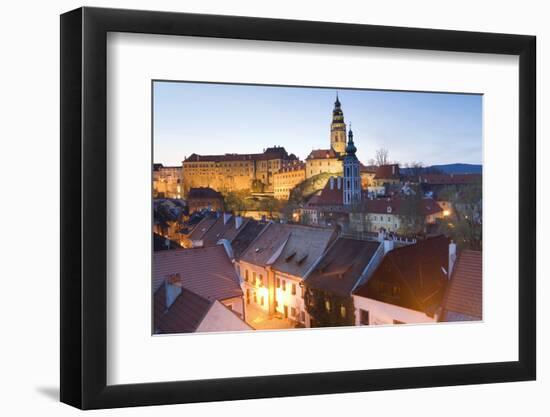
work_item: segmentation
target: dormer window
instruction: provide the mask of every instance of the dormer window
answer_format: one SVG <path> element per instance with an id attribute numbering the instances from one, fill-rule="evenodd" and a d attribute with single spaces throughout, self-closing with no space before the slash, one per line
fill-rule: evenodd
<path id="1" fill-rule="evenodd" d="M 389 206 L 387 208 L 387 213 L 392 213 L 392 208 L 393 207 Z"/>

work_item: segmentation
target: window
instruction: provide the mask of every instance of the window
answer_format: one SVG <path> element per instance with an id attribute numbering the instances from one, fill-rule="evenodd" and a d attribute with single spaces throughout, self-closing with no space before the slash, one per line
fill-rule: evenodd
<path id="1" fill-rule="evenodd" d="M 340 309 L 340 314 L 342 318 L 345 318 L 346 316 L 346 308 L 343 306 L 341 306 Z"/>
<path id="2" fill-rule="evenodd" d="M 245 281 L 248 282 L 249 280 L 249 271 L 247 270 L 245 270 Z"/>
<path id="3" fill-rule="evenodd" d="M 292 295 L 295 295 L 296 293 L 296 284 L 292 283 L 291 292 Z"/>
<path id="4" fill-rule="evenodd" d="M 292 317 L 296 317 L 296 311 L 295 307 L 291 307 L 291 315 Z"/>
<path id="5" fill-rule="evenodd" d="M 264 304 L 264 296 L 261 296 L 261 306 L 265 305 Z"/>
<path id="6" fill-rule="evenodd" d="M 254 292 L 254 296 L 253 294 L 254 302 L 255 303 L 257 304 L 257 295 L 255 291 Z"/>
<path id="7" fill-rule="evenodd" d="M 300 316 L 301 321 L 304 322 L 305 322 L 305 312 L 303 311 L 301 311 Z"/>
<path id="8" fill-rule="evenodd" d="M 262 287 L 263 287 L 264 283 L 263 281 L 263 277 L 260 273 L 259 275 L 259 286 Z"/>
<path id="9" fill-rule="evenodd" d="M 255 286 L 256 283 L 256 272 L 253 272 L 252 275 L 252 281 Z"/>
<path id="10" fill-rule="evenodd" d="M 360 325 L 369 325 L 370 323 L 369 311 L 367 310 L 362 310 L 361 308 L 360 313 Z"/>
<path id="11" fill-rule="evenodd" d="M 286 281 L 284 280 L 282 280 L 282 290 L 285 291 L 286 291 Z"/>
<path id="12" fill-rule="evenodd" d="M 331 308 L 330 302 L 329 300 L 325 300 L 325 307 L 326 311 L 328 311 L 329 312 Z"/>
<path id="13" fill-rule="evenodd" d="M 303 286 L 301 288 L 301 297 L 303 300 L 304 296 L 305 290 Z"/>

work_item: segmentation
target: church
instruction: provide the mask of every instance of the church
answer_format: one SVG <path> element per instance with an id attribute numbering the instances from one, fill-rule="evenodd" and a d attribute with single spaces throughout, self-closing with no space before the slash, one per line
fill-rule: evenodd
<path id="1" fill-rule="evenodd" d="M 342 158 L 345 153 L 346 143 L 346 126 L 343 113 L 339 99 L 337 94 L 333 110 L 332 121 L 330 127 L 330 149 L 313 149 L 306 159 L 306 179 L 311 177 L 322 173 L 341 174 L 343 171 Z"/>

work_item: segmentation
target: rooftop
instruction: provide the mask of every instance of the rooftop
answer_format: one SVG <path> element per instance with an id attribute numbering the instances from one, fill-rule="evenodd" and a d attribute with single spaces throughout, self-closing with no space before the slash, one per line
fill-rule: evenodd
<path id="1" fill-rule="evenodd" d="M 375 179 L 399 179 L 400 177 L 399 165 L 395 164 L 390 164 L 386 165 L 381 165 L 376 168 Z"/>
<path id="2" fill-rule="evenodd" d="M 183 162 L 215 162 L 238 161 L 250 161 L 276 159 L 286 159 L 290 157 L 284 147 L 271 147 L 266 149 L 265 149 L 263 153 L 239 154 L 210 155 L 199 155 L 194 153 L 185 159 Z"/>
<path id="3" fill-rule="evenodd" d="M 283 250 L 277 259 L 272 265 L 272 268 L 278 271 L 299 277 L 303 277 L 323 253 L 332 241 L 336 237 L 336 233 L 334 229 L 303 226 L 301 225 L 293 225 Z"/>
<path id="4" fill-rule="evenodd" d="M 213 198 L 223 198 L 221 193 L 211 188 L 207 187 L 200 187 L 196 188 L 191 188 L 188 193 L 187 198 L 190 199 Z"/>
<path id="5" fill-rule="evenodd" d="M 443 301 L 444 317 L 446 312 L 452 312 L 466 315 L 475 318 L 482 319 L 482 251 L 463 250 L 459 255 L 455 263 L 454 270 Z"/>
<path id="6" fill-rule="evenodd" d="M 307 286 L 327 291 L 342 296 L 349 296 L 352 290 L 359 280 L 362 274 L 374 255 L 380 244 L 379 242 L 352 239 L 339 237 L 335 242 L 327 251 L 319 262 L 305 280 Z"/>
<path id="7" fill-rule="evenodd" d="M 240 280 L 231 261 L 228 256 L 223 245 L 209 247 L 161 251 L 153 254 L 153 291 L 157 290 L 170 275 L 178 274 L 182 279 L 183 287 L 205 298 L 210 299 L 222 300 L 235 297 L 242 296 L 242 291 L 240 285 Z"/>
<path id="8" fill-rule="evenodd" d="M 154 331 L 160 333 L 171 333 L 194 332 L 198 327 L 208 312 L 215 300 L 209 300 L 187 289 L 183 288 L 181 294 L 177 296 L 170 308 L 166 310 L 166 298 L 165 283 L 163 283 L 154 294 Z"/>
<path id="9" fill-rule="evenodd" d="M 355 290 L 354 294 L 360 296 L 373 299 L 411 309 L 429 314 L 433 314 L 440 306 L 444 289 L 448 280 L 446 273 L 448 262 L 449 239 L 442 235 L 420 241 L 415 244 L 398 248 L 391 251 L 386 255 L 379 266 L 367 281 Z M 392 288 L 395 284 L 403 288 L 398 294 L 386 293 L 385 288 Z"/>

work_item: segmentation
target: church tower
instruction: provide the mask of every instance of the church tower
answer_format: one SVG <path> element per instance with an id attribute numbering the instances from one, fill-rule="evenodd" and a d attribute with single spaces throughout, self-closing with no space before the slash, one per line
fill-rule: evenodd
<path id="1" fill-rule="evenodd" d="M 361 202 L 361 184 L 359 168 L 360 164 L 358 159 L 355 154 L 357 150 L 353 141 L 353 133 L 350 125 L 350 129 L 348 135 L 348 142 L 345 151 L 345 155 L 343 158 L 344 177 L 343 200 L 344 206 L 349 206 Z"/>
<path id="2" fill-rule="evenodd" d="M 334 106 L 331 127 L 331 148 L 337 153 L 341 155 L 344 154 L 346 145 L 346 126 L 344 122 L 344 118 L 339 99 L 337 93 L 336 100 Z"/>

